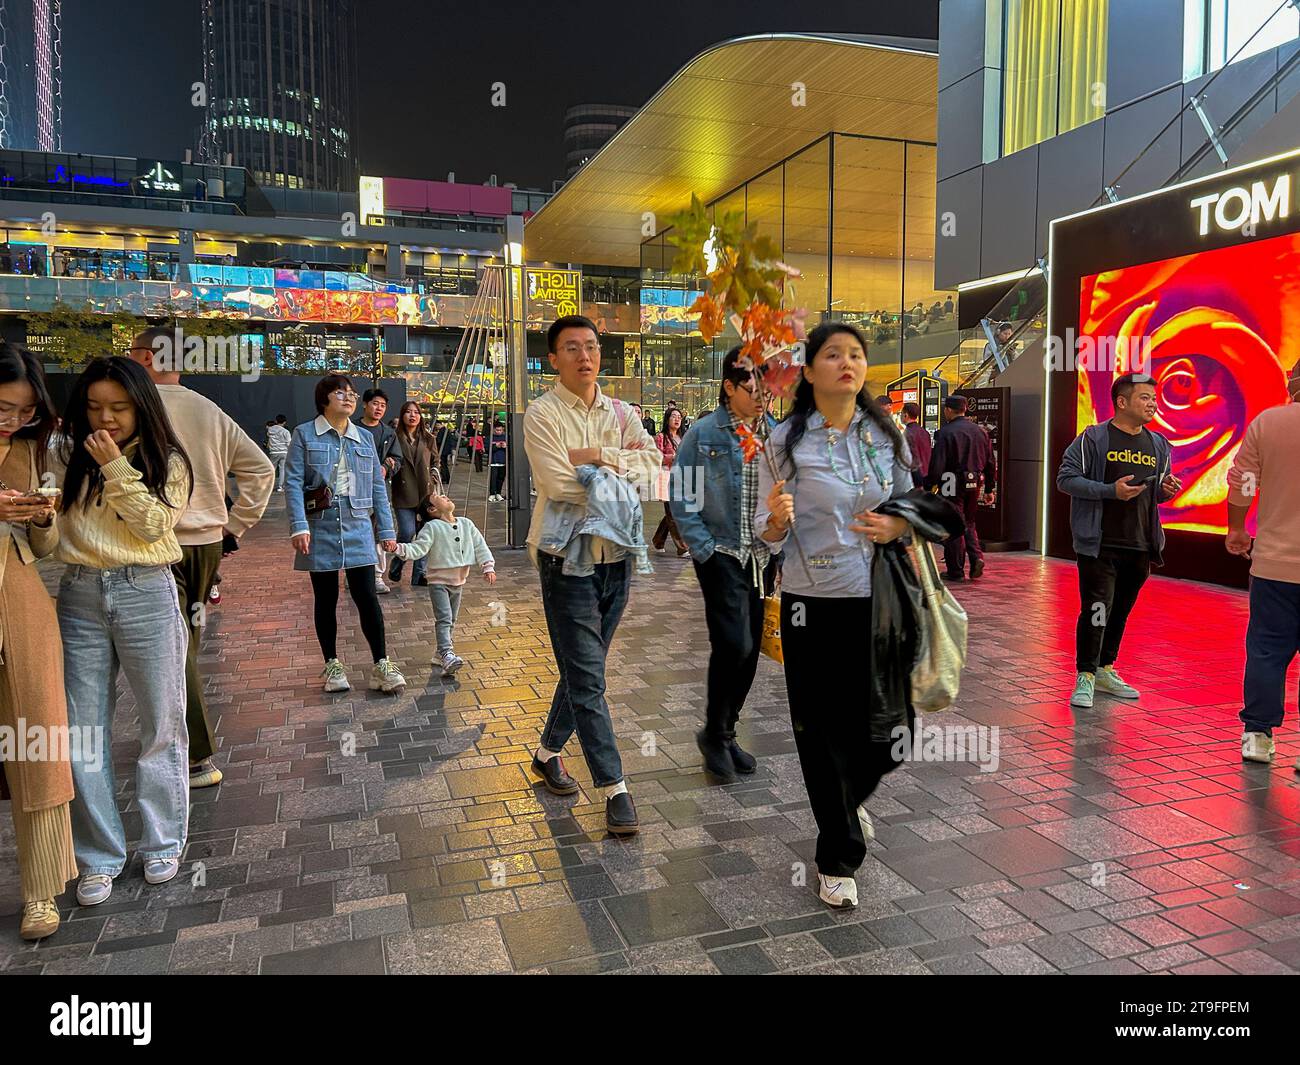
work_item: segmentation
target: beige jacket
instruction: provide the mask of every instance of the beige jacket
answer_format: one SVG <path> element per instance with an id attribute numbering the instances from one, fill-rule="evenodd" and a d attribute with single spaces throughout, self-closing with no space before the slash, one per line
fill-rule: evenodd
<path id="1" fill-rule="evenodd" d="M 7 564 L 30 564 L 51 554 L 58 543 L 58 521 L 57 513 L 50 526 L 44 529 L 38 527 L 0 521 L 0 587 L 3 583 Z M 26 440 L 14 440 L 11 447 L 25 446 L 29 454 L 30 470 L 30 484 L 40 484 L 35 461 L 35 449 Z M 0 629 L 0 663 L 3 663 L 3 631 Z"/>

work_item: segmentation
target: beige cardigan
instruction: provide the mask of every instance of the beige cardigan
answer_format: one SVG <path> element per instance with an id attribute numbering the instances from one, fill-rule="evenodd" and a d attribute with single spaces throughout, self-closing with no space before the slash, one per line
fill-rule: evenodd
<path id="1" fill-rule="evenodd" d="M 16 564 L 30 564 L 51 554 L 58 543 L 58 519 L 56 514 L 51 525 L 45 529 L 20 523 L 16 524 L 0 521 L 0 585 L 3 585 L 6 567 L 12 550 L 17 555 Z M 31 484 L 39 484 L 35 459 L 35 448 L 27 440 L 12 440 L 11 447 L 25 446 L 29 455 Z M 3 632 L 0 630 L 0 663 L 3 663 Z"/>

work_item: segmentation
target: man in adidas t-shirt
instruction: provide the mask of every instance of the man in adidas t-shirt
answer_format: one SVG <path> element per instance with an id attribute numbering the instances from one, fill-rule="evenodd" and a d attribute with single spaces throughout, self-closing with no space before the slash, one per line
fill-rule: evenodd
<path id="1" fill-rule="evenodd" d="M 1145 428 L 1157 413 L 1154 381 L 1149 375 L 1128 373 L 1117 378 L 1112 385 L 1113 419 L 1085 430 L 1067 448 L 1057 475 L 1057 487 L 1071 496 L 1071 531 L 1078 564 L 1081 608 L 1076 627 L 1076 684 L 1070 700 L 1071 706 L 1091 708 L 1095 690 L 1122 698 L 1137 699 L 1140 692 L 1122 680 L 1114 667 L 1129 614 L 1149 574 L 1152 560 L 1161 565 L 1165 535 L 1160 523 L 1159 505 L 1181 491 L 1181 481 L 1171 473 L 1171 448 L 1166 438 Z"/>

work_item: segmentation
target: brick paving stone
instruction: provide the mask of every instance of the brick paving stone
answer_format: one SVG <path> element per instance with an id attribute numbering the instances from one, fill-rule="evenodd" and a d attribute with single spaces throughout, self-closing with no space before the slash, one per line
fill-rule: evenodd
<path id="1" fill-rule="evenodd" d="M 988 774 L 971 764 L 909 763 L 885 778 L 870 802 L 878 834 L 858 875 L 860 910 L 831 913 L 816 899 L 815 826 L 802 784 L 779 666 L 764 658 L 739 727 L 739 740 L 760 759 L 756 777 L 719 789 L 702 774 L 693 736 L 702 718 L 704 618 L 691 566 L 657 555 L 655 575 L 638 577 L 609 661 L 608 692 L 617 740 L 644 828 L 630 840 L 605 837 L 602 804 L 575 740 L 565 755 L 583 790 L 570 800 L 546 794 L 528 767 L 556 679 L 535 575 L 524 553 L 504 548 L 499 514 L 485 529 L 498 558 L 496 587 L 468 584 L 456 640 L 467 667 L 447 682 L 429 666 L 432 622 L 429 600 L 406 583 L 382 599 L 392 656 L 409 678 L 403 695 L 321 692 L 307 580 L 290 569 L 281 498 L 224 567 L 223 604 L 211 611 L 201 653 L 226 782 L 195 794 L 184 874 L 165 887 L 146 887 L 134 860 L 107 904 L 87 912 L 64 895 L 62 932 L 36 950 L 17 939 L 18 891 L 10 826 L 0 824 L 0 972 L 178 972 L 789 972 L 810 973 L 1292 972 L 1300 967 L 1300 795 L 1287 773 L 1240 767 L 1237 712 L 1247 600 L 1237 592 L 1153 576 L 1133 614 L 1133 631 L 1160 632 L 1159 642 L 1125 648 L 1125 668 L 1145 694 L 1136 706 L 1103 699 L 1084 717 L 1068 708 L 1077 577 L 1074 566 L 1025 554 L 992 555 L 982 581 L 957 589 L 971 619 L 968 671 L 950 721 L 999 728 L 1000 766 Z M 129 839 L 139 832 L 129 760 L 139 729 L 132 697 L 120 691 L 114 744 Z M 346 598 L 340 605 L 341 652 L 359 686 L 365 646 Z M 46 561 L 39 571 L 53 590 L 59 567 Z M 1216 640 L 1203 640 L 1203 617 L 1214 616 Z"/>

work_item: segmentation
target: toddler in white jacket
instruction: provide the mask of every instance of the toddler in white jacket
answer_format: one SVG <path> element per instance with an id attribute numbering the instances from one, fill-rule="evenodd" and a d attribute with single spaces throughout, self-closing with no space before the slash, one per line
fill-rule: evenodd
<path id="1" fill-rule="evenodd" d="M 433 664 L 441 665 L 443 677 L 453 676 L 465 662 L 454 653 L 452 636 L 461 601 L 461 594 L 472 564 L 479 565 L 488 585 L 495 584 L 494 558 L 481 533 L 470 519 L 456 516 L 454 502 L 446 495 L 434 495 L 425 507 L 429 519 L 412 542 L 397 544 L 396 555 L 406 562 L 427 558 L 426 574 L 436 622 L 437 653 Z"/>

